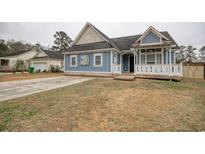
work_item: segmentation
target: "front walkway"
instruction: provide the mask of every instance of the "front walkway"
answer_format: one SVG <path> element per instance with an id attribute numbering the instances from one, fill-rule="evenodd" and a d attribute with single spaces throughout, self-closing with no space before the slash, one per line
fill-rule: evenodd
<path id="1" fill-rule="evenodd" d="M 94 78 L 86 77 L 74 77 L 63 76 L 59 77 L 54 77 L 44 78 L 25 80 L 15 81 L 1 82 L 0 85 L 0 101 L 3 101 L 12 99 L 20 97 L 25 96 L 36 93 L 62 87 L 71 85 L 86 81 L 93 79 Z"/>

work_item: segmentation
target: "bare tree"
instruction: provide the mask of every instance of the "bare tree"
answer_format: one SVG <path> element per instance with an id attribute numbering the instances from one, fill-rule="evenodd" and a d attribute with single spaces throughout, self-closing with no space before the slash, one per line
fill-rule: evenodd
<path id="1" fill-rule="evenodd" d="M 9 49 L 9 52 L 14 52 L 18 51 L 27 50 L 32 48 L 32 45 L 27 43 L 24 43 L 20 41 L 16 41 L 12 39 L 12 40 L 7 41 L 7 45 Z"/>
<path id="2" fill-rule="evenodd" d="M 184 45 L 180 46 L 180 51 L 178 52 L 176 52 L 176 58 L 177 62 L 185 62 L 186 60 L 186 49 L 185 51 L 186 47 L 187 46 L 182 46 Z"/>
<path id="3" fill-rule="evenodd" d="M 204 46 L 199 50 L 200 54 L 199 52 L 199 57 L 204 60 L 205 60 L 205 46 Z"/>
<path id="4" fill-rule="evenodd" d="M 188 48 L 185 49 L 185 54 L 186 62 L 190 62 L 189 63 L 194 61 L 196 58 L 196 53 L 194 51 L 198 49 L 196 48 L 194 48 L 190 45 L 186 47 Z"/>
<path id="5" fill-rule="evenodd" d="M 5 42 L 5 40 L 1 39 L 0 42 L 0 54 L 8 52 L 9 49 Z"/>
<path id="6" fill-rule="evenodd" d="M 193 83 L 193 86 L 196 86 L 197 85 L 196 74 L 197 70 L 195 70 L 196 68 L 195 67 L 191 67 L 191 63 L 193 63 L 193 62 L 196 58 L 196 53 L 193 51 L 197 50 L 197 48 L 193 48 L 193 47 L 189 45 L 185 50 L 186 59 L 187 65 L 188 67 L 191 72 L 192 77 L 193 81 L 192 79 Z"/>

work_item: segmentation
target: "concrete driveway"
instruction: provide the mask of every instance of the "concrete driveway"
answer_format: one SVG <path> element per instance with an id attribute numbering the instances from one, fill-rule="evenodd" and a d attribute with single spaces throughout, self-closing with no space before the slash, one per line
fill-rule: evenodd
<path id="1" fill-rule="evenodd" d="M 20 97 L 25 96 L 36 93 L 53 89 L 57 88 L 71 85 L 82 82 L 90 80 L 94 79 L 93 78 L 85 77 L 76 77 L 63 76 L 59 77 L 56 77 L 42 78 L 26 80 L 15 81 L 1 82 L 0 83 L 0 101 L 3 101 L 12 99 Z"/>

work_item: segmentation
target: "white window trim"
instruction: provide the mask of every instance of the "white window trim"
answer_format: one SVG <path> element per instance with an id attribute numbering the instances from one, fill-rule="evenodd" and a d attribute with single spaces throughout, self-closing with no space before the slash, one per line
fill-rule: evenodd
<path id="1" fill-rule="evenodd" d="M 94 54 L 94 67 L 102 67 L 103 61 L 103 54 L 101 53 L 97 53 L 99 54 Z M 101 65 L 96 65 L 96 56 L 101 56 Z"/>
<path id="2" fill-rule="evenodd" d="M 70 67 L 77 67 L 77 55 L 71 55 L 70 58 Z M 72 58 L 75 58 L 76 60 L 76 65 L 72 65 Z"/>

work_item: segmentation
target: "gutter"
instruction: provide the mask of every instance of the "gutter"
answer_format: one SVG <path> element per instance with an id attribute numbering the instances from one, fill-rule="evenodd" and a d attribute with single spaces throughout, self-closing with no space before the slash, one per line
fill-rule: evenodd
<path id="1" fill-rule="evenodd" d="M 114 48 L 108 48 L 106 49 L 101 49 L 91 50 L 77 51 L 64 52 L 61 54 L 67 55 L 80 54 L 87 53 L 91 53 L 95 52 L 96 53 L 103 52 L 107 52 L 113 50 L 119 53 L 123 53 L 122 52 Z"/>

